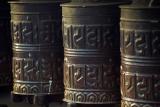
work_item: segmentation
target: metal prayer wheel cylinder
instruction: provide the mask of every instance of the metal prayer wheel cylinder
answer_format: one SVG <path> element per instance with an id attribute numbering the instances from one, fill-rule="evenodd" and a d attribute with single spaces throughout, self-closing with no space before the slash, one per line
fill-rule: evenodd
<path id="1" fill-rule="evenodd" d="M 12 67 L 14 81 L 13 90 L 13 95 L 41 95 L 39 96 L 46 95 L 62 95 L 64 90 L 63 85 L 63 46 L 62 42 L 61 21 L 61 11 L 60 2 L 56 1 L 47 1 L 43 0 L 39 1 L 28 1 L 24 0 L 22 1 L 15 1 L 10 2 L 11 8 L 11 30 L 13 45 L 13 69 Z"/>
<path id="2" fill-rule="evenodd" d="M 64 101 L 69 103 L 86 104 L 116 104 L 120 102 L 119 77 L 119 36 L 119 14 L 118 3 L 114 2 L 110 4 L 104 3 L 76 3 L 70 2 L 72 3 L 62 4 L 63 26 L 63 31 L 64 53 L 64 80 L 65 90 Z"/>
<path id="3" fill-rule="evenodd" d="M 11 84 L 11 80 L 12 82 L 11 77 L 12 77 L 11 70 L 11 47 L 10 30 L 10 13 L 9 15 L 10 10 L 9 6 L 6 1 L 1 1 L 0 4 L 0 30 L 1 28 L 0 35 L 1 35 L 0 38 L 0 87 L 3 86 L 10 86 Z"/>
<path id="4" fill-rule="evenodd" d="M 121 6 L 121 55 L 122 59 L 121 74 L 121 86 L 122 102 L 121 107 L 159 107 L 160 105 L 160 71 L 160 18 L 160 6 L 156 4 L 155 6 L 154 4 L 154 0 L 151 2 L 146 3 L 146 2 L 138 4 L 139 3 L 135 2 L 134 1 L 132 5 Z M 143 1 L 138 1 L 141 2 Z"/>

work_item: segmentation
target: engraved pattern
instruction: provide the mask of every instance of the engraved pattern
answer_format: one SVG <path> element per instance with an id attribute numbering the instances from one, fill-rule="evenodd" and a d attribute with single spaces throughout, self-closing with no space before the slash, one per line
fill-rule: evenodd
<path id="1" fill-rule="evenodd" d="M 23 93 L 21 94 L 35 94 L 35 92 L 40 93 L 58 93 L 63 92 L 63 83 L 62 85 L 63 78 L 62 80 L 58 78 L 62 78 L 62 62 L 64 61 L 60 60 L 54 60 L 55 58 L 54 54 L 52 51 L 42 52 L 41 50 L 42 55 L 40 56 L 39 57 L 38 53 L 24 52 L 20 53 L 17 52 L 18 55 L 23 55 L 28 54 L 28 59 L 27 57 L 23 58 L 16 56 L 13 57 L 13 68 L 14 86 L 14 92 Z M 57 66 L 53 66 L 53 67 L 51 66 L 56 64 L 55 63 L 59 65 Z M 55 57 L 58 59 L 59 58 L 61 59 L 60 55 L 59 57 Z M 23 92 L 24 89 L 27 91 L 24 93 Z M 34 56 L 37 56 L 37 58 L 32 57 Z M 35 81 L 38 84 L 34 84 Z M 57 73 L 58 72 L 60 73 Z"/>
<path id="2" fill-rule="evenodd" d="M 18 16 L 23 18 L 23 20 L 21 21 L 16 21 L 12 20 L 11 23 L 12 26 L 11 27 L 13 38 L 13 42 L 16 46 L 16 44 L 22 45 L 23 44 L 27 45 L 29 44 L 33 46 L 33 44 L 42 44 L 40 45 L 45 44 L 53 44 L 54 42 L 54 38 L 56 38 L 55 36 L 53 39 L 52 35 L 54 34 L 54 32 L 55 27 L 54 26 L 58 23 L 60 22 L 53 20 L 53 16 L 50 16 L 52 17 L 46 15 L 41 19 L 40 19 L 39 23 L 39 27 L 36 20 L 34 23 L 34 17 L 36 16 L 31 16 L 27 15 L 22 17 L 22 15 L 20 15 Z M 37 29 L 39 29 L 39 33 L 38 34 Z"/>
<path id="3" fill-rule="evenodd" d="M 112 65 L 98 64 L 100 65 L 90 64 L 85 65 L 83 64 L 77 64 L 79 65 L 71 64 L 66 64 L 65 62 L 64 71 L 65 71 L 64 76 L 64 83 L 66 91 L 65 92 L 65 100 L 68 101 L 72 100 L 78 102 L 89 102 L 96 103 L 96 102 L 100 103 L 104 103 L 107 101 L 111 102 L 118 101 L 119 99 L 119 97 L 117 97 L 118 93 L 119 93 L 118 88 L 115 88 L 118 86 L 118 82 L 116 82 L 116 79 L 117 79 L 114 72 L 112 72 L 113 68 L 113 66 Z M 89 93 L 84 90 L 88 90 L 89 92 L 93 92 L 96 94 L 89 96 Z M 80 92 L 79 91 L 78 89 L 82 89 L 81 94 L 76 94 Z M 71 91 L 72 89 L 76 89 L 75 93 Z M 77 98 L 73 98 L 73 96 L 78 96 Z M 105 89 L 107 92 L 104 92 Z M 107 93 L 109 91 L 110 93 L 111 94 Z M 74 76 L 71 75 L 73 74 Z M 114 79 L 115 81 L 113 81 Z M 86 96 L 87 94 L 87 98 Z"/>
<path id="4" fill-rule="evenodd" d="M 25 22 L 19 23 L 21 26 L 22 30 L 19 32 L 22 32 L 22 36 L 20 41 L 23 43 L 32 43 L 33 41 L 33 37 L 32 39 L 33 35 L 32 37 L 33 33 L 32 31 L 33 27 L 32 29 L 32 24 L 29 20 L 29 18 L 27 15 L 27 21 L 29 22 Z M 14 31 L 17 32 L 16 30 L 19 30 L 17 29 Z M 20 37 L 16 37 L 19 38 L 20 40 Z M 18 36 L 18 35 L 17 34 L 17 36 Z M 15 37 L 15 39 L 16 39 L 16 38 Z"/>
<path id="5" fill-rule="evenodd" d="M 121 38 L 123 38 L 121 45 L 122 52 L 124 55 L 141 56 L 145 57 L 149 56 L 154 57 L 159 57 L 160 55 L 160 38 L 159 34 L 160 36 L 160 31 L 156 30 L 149 31 L 145 31 L 129 30 L 121 30 L 121 32 L 123 32 L 121 36 Z"/>
<path id="6" fill-rule="evenodd" d="M 51 83 L 40 83 L 42 84 L 38 83 L 33 84 L 35 83 L 27 83 L 29 84 L 25 83 L 26 84 L 22 83 L 14 83 L 13 88 L 15 93 L 16 93 L 24 95 L 32 95 L 37 93 L 42 94 L 50 93 L 51 94 L 62 94 L 63 88 L 64 87 L 59 88 L 60 86 L 55 82 L 57 81 L 52 81 L 57 84 L 54 84 L 54 87 L 51 87 L 50 84 Z M 51 90 L 49 89 L 51 88 Z"/>
<path id="7" fill-rule="evenodd" d="M 64 73 L 65 80 L 64 83 L 66 88 L 70 88 L 83 89 L 83 88 L 88 89 L 101 89 L 101 88 L 110 90 L 111 91 L 117 90 L 116 87 L 118 84 L 114 81 L 111 80 L 116 79 L 115 75 L 116 74 L 110 71 L 110 70 L 114 67 L 110 65 L 98 64 L 100 65 L 90 64 L 85 65 L 81 64 L 76 65 L 74 64 L 65 64 L 64 71 L 66 71 L 66 73 Z M 74 78 L 71 76 L 73 73 Z"/>
<path id="8" fill-rule="evenodd" d="M 144 100 L 148 100 L 159 101 L 159 95 L 158 93 L 160 92 L 159 89 L 160 82 L 157 77 L 159 77 L 159 75 L 158 74 L 154 74 L 150 75 L 152 74 L 144 75 L 140 74 L 140 75 L 129 73 L 125 73 L 121 74 L 121 79 L 122 79 L 124 80 L 121 80 L 122 92 L 123 97 L 134 99 Z"/>
<path id="9" fill-rule="evenodd" d="M 89 92 L 85 91 L 80 91 L 76 90 L 76 91 L 65 90 L 65 98 L 64 100 L 68 102 L 84 103 L 88 103 L 88 104 L 92 103 L 93 104 L 97 104 L 98 101 L 98 104 L 105 104 L 107 100 L 109 104 L 110 103 L 114 103 L 120 99 L 117 99 L 117 96 L 113 96 L 115 95 L 115 92 L 102 92 L 104 91 L 100 92 L 96 92 L 90 91 Z M 116 94 L 118 95 L 119 93 L 117 92 Z"/>
<path id="10" fill-rule="evenodd" d="M 63 33 L 64 40 L 64 44 L 65 48 L 80 49 L 94 49 L 103 48 L 107 49 L 109 48 L 113 48 L 114 38 L 114 32 L 111 26 L 107 25 L 74 25 L 64 24 Z"/>

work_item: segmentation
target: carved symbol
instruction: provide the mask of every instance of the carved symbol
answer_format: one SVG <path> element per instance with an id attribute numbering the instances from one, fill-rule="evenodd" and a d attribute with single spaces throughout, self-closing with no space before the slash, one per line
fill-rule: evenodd
<path id="1" fill-rule="evenodd" d="M 23 60 L 23 64 L 24 74 L 24 79 L 27 81 L 31 81 L 35 80 L 35 76 L 34 72 L 33 61 L 31 60 Z"/>
<path id="2" fill-rule="evenodd" d="M 42 78 L 42 81 L 48 80 L 47 81 L 50 79 L 51 75 L 51 66 L 50 59 L 49 58 L 45 58 L 41 57 L 41 59 L 39 59 L 41 63 L 40 64 L 42 76 L 41 80 Z"/>
<path id="3" fill-rule="evenodd" d="M 160 76 L 159 75 L 155 75 L 154 78 L 155 78 L 154 81 L 154 96 L 156 100 L 159 100 L 160 98 L 160 78 L 159 80 Z M 153 90 L 152 89 L 152 91 L 153 91 Z"/>
<path id="4" fill-rule="evenodd" d="M 54 27 L 54 23 L 51 21 L 41 21 L 42 27 L 42 28 L 40 32 L 40 42 L 43 43 L 51 43 L 52 42 L 54 38 L 53 38 L 50 36 L 54 36 L 54 30 L 53 32 Z"/>
<path id="5" fill-rule="evenodd" d="M 85 44 L 84 43 L 84 26 L 78 25 L 80 26 L 74 26 L 73 29 L 73 44 L 74 48 L 81 48 L 79 47 L 83 48 Z"/>
<path id="6" fill-rule="evenodd" d="M 147 47 L 145 38 L 145 34 L 141 32 L 137 32 L 135 35 L 135 51 L 137 55 L 145 55 L 145 51 Z"/>
<path id="7" fill-rule="evenodd" d="M 83 88 L 84 86 L 85 79 L 84 75 L 85 71 L 83 66 L 74 66 L 74 72 L 75 86 L 77 88 Z"/>
<path id="8" fill-rule="evenodd" d="M 86 37 L 87 37 L 86 41 L 87 39 L 86 43 L 88 48 L 98 48 L 99 46 L 97 45 L 100 45 L 100 41 L 101 43 L 100 38 L 101 35 L 99 34 L 101 33 L 100 30 L 102 29 L 97 28 L 100 26 L 87 26 L 86 29 Z"/>
<path id="9" fill-rule="evenodd" d="M 155 56 L 160 56 L 160 31 L 155 31 L 154 33 L 153 31 L 152 40 L 152 55 Z"/>
<path id="10" fill-rule="evenodd" d="M 23 79 L 21 77 L 22 70 L 21 72 L 21 66 L 22 64 L 20 60 L 13 59 L 15 60 L 13 60 L 14 74 L 14 79 L 19 80 Z"/>
<path id="11" fill-rule="evenodd" d="M 77 68 L 76 72 L 75 73 L 75 77 L 77 82 L 81 82 L 79 81 L 83 80 L 84 76 L 83 78 L 81 71 L 82 73 L 81 68 Z"/>
<path id="12" fill-rule="evenodd" d="M 124 92 L 126 97 L 133 98 L 135 98 L 135 84 L 136 80 L 135 82 L 135 76 L 133 75 L 126 75 L 125 73 L 125 79 L 124 83 L 125 89 L 123 92 Z"/>
<path id="13" fill-rule="evenodd" d="M 125 46 L 125 48 L 127 48 L 131 46 L 132 45 L 131 40 L 131 38 L 129 34 L 125 34 L 124 42 Z"/>
<path id="14" fill-rule="evenodd" d="M 123 35 L 124 39 L 124 47 L 123 47 L 125 51 L 124 50 L 125 54 L 134 54 L 134 47 L 133 49 L 134 43 L 133 38 L 134 36 L 134 32 L 132 31 L 124 31 L 124 37 Z"/>
<path id="15" fill-rule="evenodd" d="M 12 22 L 12 31 L 13 35 L 12 33 L 13 37 L 13 41 L 16 43 L 20 43 L 21 41 L 20 29 L 19 31 L 20 27 L 20 24 L 15 22 Z"/>
<path id="16" fill-rule="evenodd" d="M 65 87 L 70 87 L 70 78 L 71 66 L 69 64 L 65 63 L 64 66 L 64 72 L 65 70 L 64 75 L 64 81 L 65 79 L 64 83 Z"/>
<path id="17" fill-rule="evenodd" d="M 137 97 L 141 99 L 147 100 L 150 99 L 151 100 L 153 95 L 152 94 L 152 85 L 151 87 L 152 82 L 152 78 L 150 77 L 138 77 L 137 80 Z"/>
<path id="18" fill-rule="evenodd" d="M 33 34 L 32 27 L 32 23 L 28 22 L 26 23 L 22 23 L 22 39 L 23 43 L 33 43 Z"/>
<path id="19" fill-rule="evenodd" d="M 86 73 L 87 73 L 86 77 L 87 81 L 86 79 L 86 84 L 88 88 L 97 88 L 98 82 L 98 76 L 97 78 L 98 74 L 98 67 L 93 65 L 86 65 Z"/>
<path id="20" fill-rule="evenodd" d="M 106 89 L 111 90 L 109 89 L 114 89 L 117 84 L 116 83 L 115 73 L 113 67 L 113 65 L 109 65 L 103 64 L 103 82 L 102 80 L 103 84 L 103 87 Z"/>
<path id="21" fill-rule="evenodd" d="M 113 37 L 115 36 L 111 33 L 113 33 L 111 29 L 113 28 L 111 28 L 106 25 L 107 26 L 103 26 L 102 33 L 103 31 L 102 37 L 103 35 L 103 45 L 104 49 L 106 47 L 112 48 L 114 45 L 113 46 L 114 42 L 113 39 L 114 41 Z"/>
<path id="22" fill-rule="evenodd" d="M 64 47 L 67 48 L 71 48 L 70 44 L 71 42 L 70 40 L 71 36 L 71 32 L 70 34 L 71 31 L 70 30 L 71 26 L 69 25 L 64 25 L 63 32 L 63 39 Z"/>

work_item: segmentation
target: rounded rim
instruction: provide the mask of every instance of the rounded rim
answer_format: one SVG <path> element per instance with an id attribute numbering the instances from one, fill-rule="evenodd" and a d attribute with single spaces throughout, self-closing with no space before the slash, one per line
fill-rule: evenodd
<path id="1" fill-rule="evenodd" d="M 120 2 L 108 2 L 94 3 L 81 3 L 73 2 L 61 4 L 62 7 L 89 7 L 100 6 L 104 6 L 117 5 L 127 4 L 129 2 L 125 2 L 124 1 Z"/>
<path id="2" fill-rule="evenodd" d="M 160 6 L 147 6 L 133 5 L 120 5 L 122 6 L 118 6 L 122 9 L 160 9 Z"/>

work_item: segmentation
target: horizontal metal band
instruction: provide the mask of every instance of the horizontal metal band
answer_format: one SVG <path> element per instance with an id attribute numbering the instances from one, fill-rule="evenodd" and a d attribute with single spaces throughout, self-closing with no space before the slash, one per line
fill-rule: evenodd
<path id="1" fill-rule="evenodd" d="M 160 57 L 148 57 L 144 56 L 146 57 L 142 56 L 138 56 L 126 55 L 121 54 L 122 58 L 134 59 L 145 60 L 160 60 Z"/>
<path id="2" fill-rule="evenodd" d="M 131 27 L 131 26 L 127 27 L 129 26 L 125 27 L 123 25 L 120 29 L 122 32 L 125 31 L 123 32 L 127 31 L 134 32 L 132 33 L 139 32 L 143 32 L 141 33 L 146 32 L 151 32 L 152 34 L 153 31 L 160 32 L 159 28 L 158 27 L 154 27 L 152 31 L 151 28 L 151 26 L 148 26 L 148 28 L 139 28 L 136 26 L 137 27 L 133 27 L 133 24 L 132 26 L 133 28 L 128 28 Z M 146 25 L 145 27 L 147 27 Z M 150 28 L 149 29 L 149 27 L 150 27 Z"/>
<path id="3" fill-rule="evenodd" d="M 76 64 L 107 64 L 108 66 L 111 65 L 109 66 L 113 65 L 114 62 L 113 59 L 108 57 L 109 58 L 105 57 L 94 56 L 88 55 L 84 55 L 82 56 L 78 55 L 76 56 L 72 56 L 66 57 L 66 55 L 64 59 L 65 65 Z"/>
<path id="4" fill-rule="evenodd" d="M 34 15 L 47 14 L 53 14 L 53 12 L 19 12 L 11 11 L 11 14 L 14 15 Z"/>
<path id="5" fill-rule="evenodd" d="M 135 99 L 130 98 L 122 97 L 122 100 L 133 102 L 143 103 L 147 103 L 160 104 L 160 101 L 151 101 L 147 100 Z"/>
<path id="6" fill-rule="evenodd" d="M 136 102 L 128 101 L 122 100 L 121 103 L 121 107 L 159 107 L 160 105 L 160 104 L 155 103 L 151 103 L 145 102 L 146 103 Z"/>
<path id="7" fill-rule="evenodd" d="M 160 59 L 159 58 L 155 59 L 140 59 L 136 58 L 138 59 L 134 59 L 126 58 L 122 57 L 122 61 L 129 62 L 137 63 L 141 63 L 152 64 L 152 63 L 155 64 L 160 64 Z"/>
<path id="8" fill-rule="evenodd" d="M 53 48 L 53 44 L 49 43 L 51 44 L 25 44 L 13 43 L 13 47 L 17 48 L 18 47 L 45 47 L 52 46 Z"/>
<path id="9" fill-rule="evenodd" d="M 34 51 L 53 51 L 57 49 L 60 50 L 58 49 L 63 49 L 63 47 L 56 47 L 50 46 L 46 47 L 48 46 L 42 47 L 37 47 L 39 46 L 35 47 L 21 47 L 17 46 L 12 48 L 14 52 L 15 51 L 23 51 L 21 52 L 25 51 L 23 52 Z"/>
<path id="10" fill-rule="evenodd" d="M 112 93 L 110 92 L 85 92 L 69 91 L 65 90 L 65 94 L 64 101 L 67 102 L 71 103 L 86 104 L 116 104 L 120 102 L 120 94 L 117 92 Z"/>
<path id="11" fill-rule="evenodd" d="M 78 3 L 80 2 L 76 3 L 78 2 L 74 3 L 76 2 L 69 3 L 61 4 L 62 7 L 81 7 L 85 8 L 88 7 L 101 6 L 107 6 L 116 5 L 125 4 L 128 2 L 124 1 L 126 2 L 122 1 L 120 2 L 105 2 L 91 3 Z"/>
<path id="12" fill-rule="evenodd" d="M 140 9 L 138 10 L 147 9 L 145 10 L 152 9 L 159 9 L 160 7 L 159 6 L 151 7 L 150 7 L 143 5 L 144 6 L 140 5 L 135 5 L 137 6 L 133 5 L 120 5 L 122 6 L 118 6 L 122 9 L 127 9 L 136 10 Z"/>
<path id="13" fill-rule="evenodd" d="M 65 90 L 72 91 L 80 92 L 78 91 L 83 92 L 81 91 L 88 92 L 113 92 L 113 90 L 115 91 L 119 91 L 119 89 L 115 89 L 110 90 L 106 89 L 81 89 L 69 88 L 65 88 Z"/>
<path id="14" fill-rule="evenodd" d="M 63 94 L 63 92 L 59 92 L 51 93 L 41 93 L 43 92 L 39 93 L 24 93 L 16 92 L 12 91 L 13 94 L 22 95 L 38 95 L 36 94 L 41 95 L 58 95 L 56 94 L 60 95 L 58 94 Z"/>
<path id="15" fill-rule="evenodd" d="M 38 82 L 34 81 L 26 81 L 18 80 L 14 80 L 14 83 L 25 84 L 50 84 L 48 79 L 48 82 L 44 82 L 38 81 L 40 82 L 36 81 Z"/>
<path id="16" fill-rule="evenodd" d="M 51 84 L 53 85 L 47 84 L 41 84 L 43 85 L 39 84 L 35 83 L 36 84 L 24 83 L 14 83 L 13 86 L 13 93 L 28 95 L 40 94 L 44 93 L 45 94 L 53 93 L 51 94 L 56 93 L 54 94 L 59 93 L 63 93 L 63 89 L 62 86 L 64 85 L 60 85 L 56 84 L 56 85 Z"/>
<path id="17" fill-rule="evenodd" d="M 134 19 L 124 18 L 120 18 L 122 22 L 123 21 L 128 21 L 133 22 L 137 22 L 148 23 L 146 22 L 151 23 L 159 23 L 160 21 L 160 20 L 156 19 L 158 20 L 148 19 Z"/>
<path id="18" fill-rule="evenodd" d="M 103 57 L 108 56 L 106 50 L 90 49 L 65 49 L 64 52 L 65 56 L 84 56 L 85 58 L 86 54 L 88 57 L 88 55 L 94 57 L 92 56 L 97 57 Z"/>
<path id="19" fill-rule="evenodd" d="M 140 62 L 142 63 L 138 62 L 129 62 L 122 60 L 122 63 L 128 65 L 138 66 L 142 66 L 149 67 L 149 66 L 156 67 L 160 67 L 160 63 L 150 63 Z"/>
<path id="20" fill-rule="evenodd" d="M 113 101 L 99 102 L 86 102 L 74 101 L 66 99 L 63 99 L 64 102 L 73 103 L 80 104 L 119 104 L 121 102 L 119 101 Z M 100 106 L 101 105 L 99 105 L 99 106 Z"/>
<path id="21" fill-rule="evenodd" d="M 160 57 L 146 57 L 134 56 L 122 55 L 121 59 L 122 61 L 122 63 L 130 65 L 134 65 L 147 66 L 160 66 Z"/>
<path id="22" fill-rule="evenodd" d="M 154 75 L 152 76 L 156 75 L 154 76 L 160 75 L 160 74 L 159 70 L 155 71 L 149 70 L 147 71 L 145 70 L 144 69 L 148 69 L 149 68 L 144 68 L 143 67 L 143 70 L 136 69 L 134 69 L 134 66 L 132 69 L 131 67 L 132 71 L 129 69 L 130 70 L 124 71 L 125 70 L 121 71 L 121 75 L 125 74 L 126 75 L 135 76 L 139 77 L 137 76 L 149 76 Z M 152 68 L 150 67 L 150 69 L 154 69 Z M 159 69 L 160 69 L 160 68 L 159 67 Z"/>

